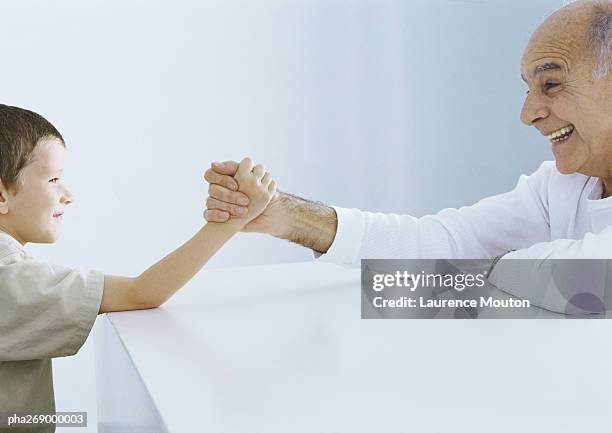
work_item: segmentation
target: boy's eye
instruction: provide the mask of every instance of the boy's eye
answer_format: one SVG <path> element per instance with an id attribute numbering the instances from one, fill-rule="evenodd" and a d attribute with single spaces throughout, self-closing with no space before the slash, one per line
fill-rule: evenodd
<path id="1" fill-rule="evenodd" d="M 60 178 L 54 178 L 52 179 L 48 182 L 55 183 L 60 180 L 58 179 Z"/>

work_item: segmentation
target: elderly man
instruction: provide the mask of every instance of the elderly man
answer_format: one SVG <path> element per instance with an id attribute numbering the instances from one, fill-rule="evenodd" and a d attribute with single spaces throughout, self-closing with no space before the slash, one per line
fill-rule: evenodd
<path id="1" fill-rule="evenodd" d="M 470 207 L 443 210 L 437 214 L 417 218 L 407 215 L 381 214 L 327 206 L 285 193 L 278 193 L 262 215 L 248 225 L 244 230 L 265 233 L 301 244 L 322 254 L 321 259 L 346 264 L 357 264 L 361 258 L 494 258 L 498 257 L 543 259 L 566 258 L 612 258 L 612 199 L 606 198 L 612 195 L 612 8 L 612 0 L 602 1 L 585 0 L 572 3 L 555 12 L 533 34 L 524 52 L 521 65 L 522 77 L 529 88 L 521 115 L 522 122 L 537 129 L 551 143 L 556 162 L 545 162 L 531 176 L 521 176 L 515 189 L 510 192 L 484 199 Z M 204 175 L 210 186 L 205 217 L 209 222 L 223 222 L 245 210 L 233 176 L 238 165 L 229 161 L 215 164 Z"/>

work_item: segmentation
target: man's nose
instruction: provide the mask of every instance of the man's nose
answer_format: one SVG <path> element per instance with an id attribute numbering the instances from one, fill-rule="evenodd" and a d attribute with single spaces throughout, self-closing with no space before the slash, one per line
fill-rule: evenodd
<path id="1" fill-rule="evenodd" d="M 546 101 L 541 97 L 537 97 L 536 95 L 528 94 L 523 106 L 521 113 L 520 118 L 523 123 L 528 126 L 532 126 L 538 121 L 547 118 L 550 114 L 550 110 Z"/>

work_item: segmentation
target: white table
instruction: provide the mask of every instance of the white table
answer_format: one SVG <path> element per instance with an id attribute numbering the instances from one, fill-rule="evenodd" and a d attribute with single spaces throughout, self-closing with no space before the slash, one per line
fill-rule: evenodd
<path id="1" fill-rule="evenodd" d="M 336 432 L 569 432 L 610 430 L 610 396 L 612 392 L 612 321 L 600 320 L 360 320 L 360 271 L 311 261 L 297 264 L 204 270 L 160 309 L 107 314 L 96 327 L 96 364 L 98 379 L 100 432 L 251 432 Z"/>

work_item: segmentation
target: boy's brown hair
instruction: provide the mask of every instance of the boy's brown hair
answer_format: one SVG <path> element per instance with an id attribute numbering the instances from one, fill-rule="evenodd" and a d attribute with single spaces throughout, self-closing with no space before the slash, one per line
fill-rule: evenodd
<path id="1" fill-rule="evenodd" d="M 58 130 L 48 121 L 37 113 L 17 107 L 0 104 L 0 180 L 5 188 L 14 195 L 19 191 L 22 185 L 20 175 L 21 171 L 30 161 L 33 152 L 37 144 L 42 140 L 54 138 L 59 139 L 65 147 L 65 142 Z"/>

